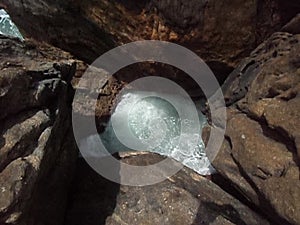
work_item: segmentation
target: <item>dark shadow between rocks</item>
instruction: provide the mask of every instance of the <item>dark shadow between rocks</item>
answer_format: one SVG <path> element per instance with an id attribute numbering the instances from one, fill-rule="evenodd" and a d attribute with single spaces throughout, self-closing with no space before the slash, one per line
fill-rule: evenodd
<path id="1" fill-rule="evenodd" d="M 223 84 L 229 75 L 234 69 L 234 68 L 230 66 L 225 63 L 218 61 L 208 61 L 207 64 L 210 68 L 214 74 L 218 81 L 220 86 L 223 85 Z"/>
<path id="2" fill-rule="evenodd" d="M 10 114 L 10 115 L 6 117 L 1 120 L 0 121 L 0 133 L 2 133 L 7 130 L 8 130 L 14 126 L 16 124 L 20 124 L 33 116 L 40 110 L 36 109 L 31 109 L 25 111 L 25 110 L 18 112 L 14 114 Z M 0 147 L 4 147 L 2 146 L 0 146 Z"/>
<path id="3" fill-rule="evenodd" d="M 285 18 L 284 23 L 286 23 L 290 20 L 298 13 L 299 13 L 300 9 L 300 1 L 298 0 L 290 0 L 288 1 L 279 1 L 279 5 L 281 10 L 280 11 L 282 17 Z"/>
<path id="4" fill-rule="evenodd" d="M 15 144 L 15 146 L 6 153 L 2 152 L 2 157 L 1 161 L 2 163 L 0 167 L 0 173 L 13 161 L 20 157 L 25 157 L 32 153 L 32 150 L 36 148 L 38 143 L 38 139 L 41 134 L 50 124 L 50 122 L 41 125 L 41 127 L 36 129 L 30 132 L 30 134 L 26 134 L 27 136 L 31 136 L 32 140 L 30 141 L 26 141 L 26 138 L 23 137 L 20 142 Z M 9 140 L 7 144 L 7 139 L 10 140 L 6 135 L 11 136 L 8 131 L 17 124 L 21 124 L 32 117 L 39 112 L 37 109 L 30 109 L 32 110 L 18 112 L 17 114 L 8 116 L 0 121 L 0 135 L 1 133 L 0 142 L 0 149 L 2 149 L 6 144 L 10 145 Z M 20 134 L 19 132 L 18 135 L 22 134 L 19 127 Z"/>
<path id="5" fill-rule="evenodd" d="M 71 189 L 69 192 L 69 199 L 65 219 L 65 225 L 104 225 L 107 217 L 111 215 L 115 209 L 117 196 L 119 192 L 120 185 L 108 180 L 100 175 L 89 166 L 86 161 L 82 158 L 78 158 L 76 171 L 75 176 L 73 180 Z"/>
<path id="6" fill-rule="evenodd" d="M 268 126 L 266 121 L 264 119 L 260 124 L 262 128 L 263 132 L 264 135 L 278 142 L 283 144 L 292 154 L 293 158 L 293 160 L 300 170 L 300 163 L 299 159 L 297 155 L 297 148 L 295 142 L 295 141 L 290 138 L 288 132 L 281 128 L 282 127 L 277 127 L 273 129 Z"/>
<path id="7" fill-rule="evenodd" d="M 243 225 L 247 225 L 241 218 L 239 214 L 235 208 L 231 205 L 226 204 L 224 205 L 220 205 L 213 202 L 207 202 L 203 201 L 202 203 L 203 205 L 202 207 L 206 208 L 207 211 L 218 212 L 220 214 L 210 213 L 209 219 L 207 224 L 216 223 L 218 222 L 216 221 L 218 216 L 221 216 L 225 218 L 234 224 Z M 203 210 L 199 210 L 197 214 L 194 223 L 191 225 L 195 225 L 204 224 L 203 221 Z M 207 217 L 208 215 L 204 216 Z"/>
<path id="8" fill-rule="evenodd" d="M 121 4 L 127 9 L 135 12 L 138 13 L 140 12 L 150 4 L 151 0 L 141 0 L 137 1 L 123 0 L 115 0 L 115 2 Z"/>
<path id="9" fill-rule="evenodd" d="M 5 144 L 5 139 L 2 137 L 0 137 L 0 148 L 2 148 Z"/>

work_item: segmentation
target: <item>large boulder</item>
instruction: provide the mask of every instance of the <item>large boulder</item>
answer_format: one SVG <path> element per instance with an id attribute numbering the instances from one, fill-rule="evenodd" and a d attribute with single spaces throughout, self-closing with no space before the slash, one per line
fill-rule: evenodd
<path id="1" fill-rule="evenodd" d="M 16 39 L 10 39 L 0 36 L 0 118 L 1 122 L 0 131 L 0 224 L 59 224 L 63 221 L 67 192 L 73 172 L 77 151 L 72 137 L 71 120 L 71 103 L 73 92 L 70 82 L 76 70 L 75 60 L 66 60 L 70 55 L 62 51 L 45 45 L 43 50 L 33 43 L 27 42 L 23 43 Z"/>
<path id="2" fill-rule="evenodd" d="M 70 204 L 67 212 L 66 221 L 67 225 L 78 225 L 82 224 L 91 225 L 95 224 L 118 225 L 128 224 L 133 225 L 147 224 L 184 225 L 208 224 L 213 225 L 228 224 L 235 224 L 239 225 L 244 224 L 258 225 L 269 224 L 269 222 L 262 218 L 256 213 L 228 194 L 209 180 L 186 168 L 162 182 L 154 185 L 142 187 L 137 187 L 121 185 L 119 186 L 102 178 L 85 163 L 84 160 L 80 160 L 77 174 L 73 188 Z M 123 156 L 122 162 L 130 165 L 141 166 L 151 165 L 165 159 L 161 156 L 149 153 L 142 154 L 128 154 Z M 105 194 L 106 189 L 109 194 Z"/>
<path id="3" fill-rule="evenodd" d="M 300 105 L 299 95 L 300 91 L 300 34 L 293 35 L 288 33 L 275 33 L 255 50 L 243 62 L 229 77 L 223 87 L 224 93 L 228 107 L 228 119 L 225 140 L 221 149 L 213 164 L 218 172 L 236 189 L 237 196 L 243 196 L 249 203 L 258 206 L 272 222 L 272 224 L 300 224 L 300 179 L 299 169 L 300 149 L 299 141 L 300 119 L 299 115 Z"/>

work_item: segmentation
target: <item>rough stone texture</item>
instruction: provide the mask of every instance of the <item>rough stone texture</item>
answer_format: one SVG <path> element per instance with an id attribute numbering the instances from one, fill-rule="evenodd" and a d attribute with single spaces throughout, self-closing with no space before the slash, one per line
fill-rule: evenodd
<path id="1" fill-rule="evenodd" d="M 15 22 L 27 36 L 50 43 L 70 52 L 80 58 L 90 62 L 114 45 L 142 39 L 154 39 L 171 41 L 185 45 L 205 59 L 222 79 L 246 55 L 274 31 L 278 30 L 298 13 L 300 8 L 298 0 L 285 1 L 211 0 L 207 2 L 178 0 L 170 7 L 171 1 L 153 1 L 145 11 L 145 2 L 137 7 L 130 6 L 126 0 L 115 1 L 101 0 L 90 1 L 68 0 L 64 1 L 44 0 L 3 0 L 0 5 L 5 7 Z M 1 72 L 0 83 L 1 134 L 0 141 L 0 224 L 61 224 L 65 206 L 66 186 L 76 153 L 73 149 L 69 125 L 67 84 L 70 80 L 70 74 L 74 74 L 74 66 L 70 61 L 62 63 L 60 59 L 70 59 L 70 55 L 53 48 L 43 48 L 0 37 Z M 299 35 L 291 35 L 298 33 L 298 16 L 281 29 L 290 33 L 277 33 L 255 50 L 250 57 L 245 59 L 231 75 L 223 87 L 228 107 L 228 128 L 223 146 L 214 163 L 217 170 L 246 200 L 249 205 L 254 204 L 274 224 L 300 224 L 299 213 L 299 144 Z M 155 186 L 144 188 L 122 187 L 115 204 L 106 203 L 114 199 L 118 187 L 109 185 L 104 189 L 88 192 L 90 187 L 96 188 L 100 178 L 92 174 L 94 183 L 79 183 L 74 192 L 78 194 L 82 187 L 84 193 L 70 202 L 67 222 L 73 225 L 105 220 L 106 216 L 112 214 L 106 224 L 146 224 L 153 221 L 164 224 L 268 224 L 249 209 L 208 181 L 201 178 L 188 170 L 184 170 L 173 178 Z M 102 95 L 98 103 L 98 117 L 108 116 L 112 100 L 121 86 L 118 80 L 109 80 L 105 78 L 99 88 Z M 77 112 L 90 116 L 90 112 L 76 104 Z M 80 77 L 87 65 L 81 62 L 76 77 Z M 92 212 L 83 210 L 87 201 L 91 201 Z M 130 157 L 124 160 L 143 163 L 143 159 Z M 107 213 L 99 215 L 99 209 L 108 205 Z M 99 204 L 105 194 L 112 190 L 112 195 Z M 88 180 L 87 172 L 80 175 Z M 88 89 L 84 86 L 76 88 Z M 165 198 L 170 205 L 166 205 Z"/>
<path id="2" fill-rule="evenodd" d="M 52 44 L 72 53 L 77 57 L 90 63 L 98 57 L 105 51 L 117 45 L 143 39 L 155 39 L 175 42 L 186 46 L 201 56 L 212 68 L 216 74 L 224 79 L 232 69 L 260 43 L 275 31 L 277 31 L 297 13 L 300 9 L 299 3 L 295 0 L 290 4 L 275 0 L 260 1 L 244 0 L 196 0 L 187 1 L 183 0 L 168 1 L 146 0 L 134 4 L 127 0 L 88 0 L 84 1 L 74 0 L 59 1 L 47 0 L 26 0 L 18 2 L 11 0 L 3 0 L 2 5 L 9 13 L 14 21 L 26 35 Z"/>
<path id="3" fill-rule="evenodd" d="M 299 92 L 300 88 L 300 35 L 294 35 L 287 33 L 275 33 L 265 42 L 252 52 L 250 56 L 230 75 L 223 88 L 228 108 L 228 120 L 225 140 L 221 149 L 213 164 L 219 173 L 236 188 L 237 192 L 250 202 L 259 207 L 274 224 L 300 224 L 300 195 L 299 152 L 300 148 L 299 141 L 300 120 L 299 116 L 300 104 Z"/>
<path id="4" fill-rule="evenodd" d="M 251 225 L 258 224 L 270 224 L 237 200 L 225 192 L 213 183 L 189 169 L 185 168 L 175 175 L 158 184 L 142 187 L 119 186 L 104 179 L 91 169 L 84 161 L 80 161 L 79 164 L 77 177 L 67 215 L 66 225 L 93 224 L 104 223 L 106 217 L 105 225 L 130 225 L 163 224 L 167 225 L 212 224 L 239 224 L 237 225 L 247 224 Z M 129 164 L 138 166 L 149 165 L 163 160 L 163 157 L 154 154 L 146 153 L 138 155 L 128 155 L 123 158 L 122 162 Z M 103 191 L 109 189 L 109 195 L 103 194 Z M 88 174 L 88 176 L 80 176 L 80 174 Z"/>
<path id="5" fill-rule="evenodd" d="M 88 20 L 77 5 L 76 1 L 71 0 L 67 1 L 39 0 L 27 0 L 21 1 L 5 0 L 0 3 L 8 12 L 11 16 L 13 20 L 20 29 L 27 37 L 34 38 L 39 41 L 44 41 L 72 53 L 79 58 L 88 62 L 92 62 L 99 56 L 114 46 L 114 42 L 111 36 L 103 30 L 101 26 L 97 26 L 94 22 Z"/>
<path id="6" fill-rule="evenodd" d="M 131 82 L 142 77 L 151 76 L 160 76 L 173 81 L 179 85 L 193 98 L 205 97 L 202 91 L 192 78 L 180 70 L 168 65 L 163 65 L 155 63 L 139 63 L 125 67 L 117 72 L 112 76 L 105 75 L 100 69 L 90 66 L 85 75 L 91 76 L 89 80 L 85 77 L 75 77 L 72 82 L 77 91 L 77 95 L 73 103 L 73 109 L 77 116 L 78 114 L 88 116 L 92 116 L 95 114 L 97 117 L 98 124 L 107 121 L 115 105 L 116 98 L 122 88 Z M 91 98 L 93 94 L 99 94 L 99 97 L 96 104 Z"/>
<path id="7" fill-rule="evenodd" d="M 153 27 L 152 38 L 163 40 L 169 40 L 181 43 L 198 53 L 202 58 L 211 63 L 215 62 L 222 63 L 224 68 L 229 67 L 235 67 L 240 60 L 247 55 L 260 43 L 275 31 L 278 31 L 296 13 L 290 9 L 292 8 L 300 10 L 299 4 L 290 5 L 286 4 L 282 6 L 281 2 L 269 0 L 267 1 L 255 1 L 229 0 L 221 1 L 217 0 L 201 1 L 187 1 L 182 0 L 172 1 L 157 1 L 152 1 L 153 7 L 164 20 L 156 19 Z M 197 15 L 192 19 L 185 15 L 193 15 L 197 10 Z"/>
<path id="8" fill-rule="evenodd" d="M 17 40 L 9 39 L 0 35 L 0 117 L 1 122 L 0 129 L 0 224 L 58 224 L 62 222 L 64 214 L 64 206 L 66 202 L 66 191 L 73 173 L 74 161 L 77 156 L 77 151 L 73 143 L 71 132 L 70 113 L 73 90 L 70 84 L 71 79 L 75 72 L 75 60 L 63 60 L 71 55 L 59 50 L 48 46 L 43 47 L 48 49 L 43 51 L 32 43 L 22 43 Z"/>
<path id="9" fill-rule="evenodd" d="M 203 23 L 203 14 L 205 7 L 208 2 L 207 0 L 203 0 L 199 1 L 195 0 L 188 1 L 178 0 L 171 1 L 165 0 L 157 1 L 159 0 L 154 0 L 150 3 L 157 7 L 158 12 L 160 12 L 166 21 L 170 24 L 176 27 L 178 27 L 184 29 L 190 29 L 194 26 L 196 26 Z"/>

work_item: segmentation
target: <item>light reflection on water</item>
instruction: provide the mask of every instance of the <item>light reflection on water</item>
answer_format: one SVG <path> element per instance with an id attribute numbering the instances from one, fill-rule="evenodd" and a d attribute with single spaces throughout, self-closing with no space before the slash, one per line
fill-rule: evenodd
<path id="1" fill-rule="evenodd" d="M 14 37 L 18 38 L 23 41 L 24 39 L 18 28 L 16 26 L 12 21 L 10 17 L 5 10 L 1 9 L 0 12 L 0 34 L 4 35 L 5 36 Z"/>
<path id="2" fill-rule="evenodd" d="M 201 137 L 202 128 L 206 123 L 206 117 L 199 111 L 201 102 L 195 102 L 198 114 L 200 125 L 199 130 L 192 129 L 194 122 L 187 119 L 182 120 L 173 105 L 164 99 L 157 97 L 146 97 L 141 99 L 141 92 L 134 92 L 123 95 L 109 121 L 104 132 L 100 134 L 102 142 L 106 148 L 111 153 L 126 151 L 133 151 L 118 140 L 112 125 L 112 120 L 117 114 L 119 118 L 128 118 L 128 126 L 132 135 L 133 135 L 149 147 L 146 149 L 138 149 L 141 151 L 147 151 L 170 157 L 182 163 L 186 166 L 203 175 L 207 175 L 214 172 L 206 155 L 204 149 L 204 144 Z M 81 148 L 88 148 L 91 156 L 98 148 L 96 139 L 98 134 L 94 134 L 81 141 Z M 185 111 L 189 112 L 189 105 L 180 97 L 174 101 L 180 101 L 180 105 L 186 108 Z M 182 126 L 186 127 L 182 133 Z M 99 151 L 95 155 L 99 156 Z M 127 112 L 129 117 L 125 116 Z"/>

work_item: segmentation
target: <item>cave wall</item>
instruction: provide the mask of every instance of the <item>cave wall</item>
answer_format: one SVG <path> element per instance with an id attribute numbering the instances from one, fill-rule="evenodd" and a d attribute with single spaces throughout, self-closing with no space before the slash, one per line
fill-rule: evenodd
<path id="1" fill-rule="evenodd" d="M 215 71 L 218 76 L 227 76 L 227 69 L 234 67 L 258 45 L 274 32 L 277 31 L 299 11 L 299 4 L 296 0 L 291 4 L 284 3 L 287 1 L 271 0 L 264 1 L 260 0 L 227 0 L 221 1 L 217 0 L 185 1 L 181 0 L 171 1 L 166 0 L 160 1 L 153 0 L 139 2 L 139 4 L 134 4 L 130 1 L 120 0 L 111 1 L 103 0 L 85 1 L 69 0 L 65 1 L 39 0 L 26 0 L 19 2 L 11 0 L 4 0 L 1 5 L 7 10 L 15 22 L 27 36 L 49 43 L 70 52 L 78 58 L 90 63 L 103 53 L 114 46 L 136 40 L 155 39 L 169 41 L 181 44 L 195 52 L 205 60 L 213 65 L 217 63 Z M 220 65 L 224 65 L 220 70 Z"/>

